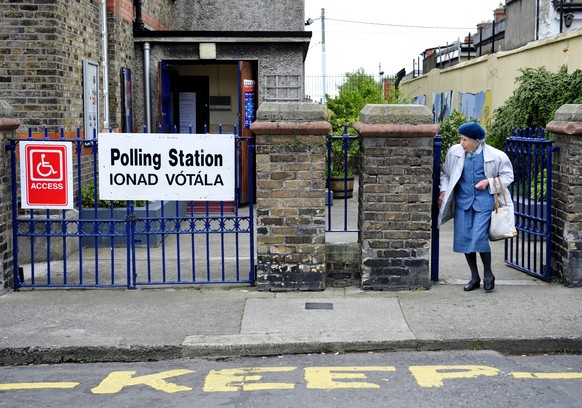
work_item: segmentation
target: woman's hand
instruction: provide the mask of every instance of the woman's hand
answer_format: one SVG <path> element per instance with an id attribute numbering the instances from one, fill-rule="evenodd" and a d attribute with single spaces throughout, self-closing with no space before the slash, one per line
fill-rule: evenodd
<path id="1" fill-rule="evenodd" d="M 444 190 L 443 192 L 441 192 L 438 198 L 438 204 L 439 208 L 441 207 L 444 199 L 445 194 Z"/>
<path id="2" fill-rule="evenodd" d="M 488 179 L 484 179 L 475 185 L 475 187 L 476 189 L 481 191 L 486 189 L 488 187 L 489 183 Z"/>

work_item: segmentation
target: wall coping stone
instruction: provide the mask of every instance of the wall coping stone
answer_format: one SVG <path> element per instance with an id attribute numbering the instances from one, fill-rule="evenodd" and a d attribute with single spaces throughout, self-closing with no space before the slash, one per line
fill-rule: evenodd
<path id="1" fill-rule="evenodd" d="M 325 115 L 323 108 L 319 105 L 309 102 L 263 102 L 260 106 L 256 114 L 257 121 L 284 121 L 288 122 L 301 121 L 324 121 Z"/>
<path id="2" fill-rule="evenodd" d="M 362 110 L 360 114 L 360 120 L 354 124 L 354 127 L 362 137 L 435 137 L 438 132 L 438 125 L 433 123 L 433 116 L 430 110 L 426 106 L 409 104 L 410 105 L 372 104 L 368 104 Z"/>
<path id="3" fill-rule="evenodd" d="M 555 112 L 554 117 L 554 121 L 565 122 L 582 122 L 582 105 L 578 104 L 564 104 Z"/>
<path id="4" fill-rule="evenodd" d="M 559 121 L 553 120 L 546 126 L 546 130 L 553 133 L 564 135 L 574 136 L 578 136 L 582 135 L 582 122 L 577 122 Z"/>
<path id="5" fill-rule="evenodd" d="M 257 111 L 257 120 L 251 124 L 250 130 L 257 135 L 326 135 L 330 133 L 332 128 L 330 124 L 324 120 L 325 114 L 321 106 L 308 102 L 263 102 Z"/>
<path id="6" fill-rule="evenodd" d="M 12 131 L 17 129 L 20 125 L 20 120 L 13 118 L 13 107 L 9 103 L 4 100 L 0 99 L 0 131 Z"/>
<path id="7" fill-rule="evenodd" d="M 362 137 L 405 137 L 428 138 L 434 138 L 437 134 L 439 129 L 438 125 L 434 124 L 414 125 L 416 124 L 367 124 L 360 122 L 354 123 L 354 127 Z"/>
<path id="8" fill-rule="evenodd" d="M 252 132 L 258 135 L 326 135 L 330 133 L 332 129 L 332 125 L 325 121 L 303 122 L 275 121 L 277 122 L 259 121 L 251 123 L 251 128 Z"/>
<path id="9" fill-rule="evenodd" d="M 434 124 L 433 115 L 429 108 L 423 105 L 409 104 L 368 104 L 360 111 L 360 122 L 367 124 L 407 124 L 411 125 L 428 124 Z"/>
<path id="10" fill-rule="evenodd" d="M 546 130 L 553 133 L 572 136 L 582 135 L 582 105 L 576 104 L 565 104 L 558 109 L 554 115 L 554 120 L 547 124 Z"/>
<path id="11" fill-rule="evenodd" d="M 11 105 L 7 102 L 4 100 L 0 100 L 0 118 L 4 118 L 13 117 L 13 109 Z"/>
<path id="12" fill-rule="evenodd" d="M 0 131 L 13 131 L 20 127 L 20 120 L 18 119 L 0 118 Z"/>

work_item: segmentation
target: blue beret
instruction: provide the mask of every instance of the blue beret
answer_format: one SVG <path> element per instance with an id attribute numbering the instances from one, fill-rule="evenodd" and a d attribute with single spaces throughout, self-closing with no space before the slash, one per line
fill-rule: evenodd
<path id="1" fill-rule="evenodd" d="M 479 123 L 475 122 L 469 122 L 462 125 L 458 128 L 458 133 L 467 137 L 478 140 L 483 140 L 486 134 L 485 130 Z"/>

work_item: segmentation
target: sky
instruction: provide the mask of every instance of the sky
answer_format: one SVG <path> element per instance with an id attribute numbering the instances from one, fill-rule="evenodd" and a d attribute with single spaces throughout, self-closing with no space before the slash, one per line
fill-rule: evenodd
<path id="1" fill-rule="evenodd" d="M 311 18 L 315 21 L 305 28 L 313 33 L 306 61 L 306 76 L 323 76 L 322 63 L 322 32 L 321 9 L 325 9 L 325 76 L 343 75 L 362 67 L 366 73 L 375 75 L 382 71 L 388 76 L 392 76 L 404 68 L 407 73 L 412 72 L 413 61 L 418 62 L 419 55 L 426 49 L 439 46 L 444 46 L 459 39 L 463 41 L 466 36 L 477 32 L 476 24 L 493 20 L 493 11 L 505 0 L 323 0 L 305 0 L 305 19 Z"/>

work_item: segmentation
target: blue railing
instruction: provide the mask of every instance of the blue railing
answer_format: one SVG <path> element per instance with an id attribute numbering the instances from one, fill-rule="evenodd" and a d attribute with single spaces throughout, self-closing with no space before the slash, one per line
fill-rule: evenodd
<path id="1" fill-rule="evenodd" d="M 138 285 L 240 283 L 254 284 L 254 249 L 253 206 L 254 178 L 253 161 L 254 141 L 247 137 L 235 137 L 235 149 L 248 148 L 248 206 L 240 208 L 240 192 L 239 154 L 235 154 L 237 188 L 235 192 L 235 202 L 204 202 L 197 204 L 190 202 L 144 202 L 140 208 L 135 201 L 125 201 L 119 209 L 112 201 L 107 208 L 99 207 L 98 191 L 97 140 L 96 133 L 92 139 L 81 138 L 79 129 L 75 138 L 66 139 L 62 129 L 58 138 L 50 137 L 46 127 L 42 139 L 34 139 L 30 128 L 28 138 L 11 138 L 6 148 L 11 152 L 12 174 L 13 222 L 15 289 L 26 287 L 122 287 L 134 288 Z M 20 210 L 17 205 L 20 194 L 20 185 L 17 178 L 19 142 L 25 140 L 38 140 L 73 144 L 74 164 L 75 210 Z M 94 187 L 90 193 L 85 186 Z"/>
<path id="2" fill-rule="evenodd" d="M 516 225 L 518 237 L 505 241 L 505 262 L 515 268 L 536 277 L 549 281 L 551 277 L 551 229 L 552 221 L 551 217 L 552 199 L 552 153 L 558 149 L 553 147 L 551 140 L 546 139 L 544 129 L 512 129 L 512 136 L 506 140 L 506 151 L 514 167 L 514 182 L 510 187 L 515 209 Z"/>
<path id="3" fill-rule="evenodd" d="M 439 282 L 439 270 L 440 232 L 438 226 L 438 217 L 439 213 L 438 198 L 440 194 L 440 186 L 441 158 L 443 138 L 440 133 L 435 136 L 433 147 L 433 176 L 432 199 L 432 206 L 431 217 L 432 221 L 431 228 L 431 281 L 435 282 Z"/>
<path id="4" fill-rule="evenodd" d="M 359 158 L 359 149 L 360 137 L 348 135 L 348 126 L 344 125 L 344 132 L 341 136 L 327 135 L 327 149 L 326 186 L 327 190 L 326 203 L 328 208 L 326 232 L 358 232 L 357 223 L 357 216 L 358 200 L 355 192 L 358 188 L 358 179 L 355 174 L 357 170 L 354 162 Z"/>

